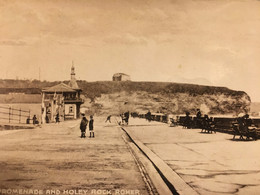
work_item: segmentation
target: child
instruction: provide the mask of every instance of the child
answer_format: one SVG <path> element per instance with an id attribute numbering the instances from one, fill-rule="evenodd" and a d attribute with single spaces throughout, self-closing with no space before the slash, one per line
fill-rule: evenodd
<path id="1" fill-rule="evenodd" d="M 93 124 L 94 122 L 93 117 L 91 114 L 89 123 L 89 127 L 90 137 L 89 135 L 90 139 L 92 134 L 94 139 L 94 131 Z"/>
<path id="2" fill-rule="evenodd" d="M 81 136 L 81 138 L 85 138 L 87 136 L 85 136 L 87 124 L 88 124 L 88 121 L 84 115 L 83 117 L 80 124 Z"/>

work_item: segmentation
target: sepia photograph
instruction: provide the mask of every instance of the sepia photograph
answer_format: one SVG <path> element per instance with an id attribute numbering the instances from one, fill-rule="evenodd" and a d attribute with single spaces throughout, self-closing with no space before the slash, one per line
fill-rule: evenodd
<path id="1" fill-rule="evenodd" d="M 260 0 L 0 0 L 0 195 L 224 195 L 260 195 L 260 13 Z"/>

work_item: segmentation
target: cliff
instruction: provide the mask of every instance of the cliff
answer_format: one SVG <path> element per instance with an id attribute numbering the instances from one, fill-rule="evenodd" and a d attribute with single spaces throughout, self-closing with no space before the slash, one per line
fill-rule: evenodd
<path id="1" fill-rule="evenodd" d="M 176 83 L 158 82 L 135 82 L 127 81 L 123 82 L 103 81 L 95 82 L 77 81 L 79 86 L 83 90 L 82 92 L 85 103 L 83 106 L 87 107 L 91 113 L 104 114 L 118 114 L 128 110 L 132 112 L 146 112 L 149 110 L 152 112 L 158 112 L 176 114 L 182 114 L 188 111 L 192 114 L 196 113 L 196 108 L 200 108 L 204 114 L 237 114 L 243 112 L 249 112 L 251 102 L 250 98 L 245 92 L 232 90 L 225 87 L 205 86 L 200 85 Z M 25 92 L 25 94 L 39 94 L 40 89 L 58 84 L 59 81 L 52 82 L 33 80 L 34 81 L 24 80 L 0 80 L 0 93 L 5 94 L 11 92 Z M 12 88 L 21 88 L 20 90 Z M 68 83 L 68 81 L 63 82 Z"/>
<path id="2" fill-rule="evenodd" d="M 152 112 L 157 112 L 177 114 L 182 114 L 188 111 L 191 113 L 195 113 L 197 108 L 201 109 L 204 114 L 237 114 L 241 112 L 248 112 L 250 109 L 250 97 L 245 92 L 232 90 L 225 87 L 218 87 L 176 83 L 156 82 L 114 82 L 110 81 L 94 82 L 79 81 L 78 83 L 84 94 L 88 98 L 85 102 L 89 102 L 88 106 L 91 106 L 92 112 L 97 112 L 101 114 L 107 114 L 112 113 L 117 114 L 129 110 L 133 112 L 146 112 L 149 110 Z"/>

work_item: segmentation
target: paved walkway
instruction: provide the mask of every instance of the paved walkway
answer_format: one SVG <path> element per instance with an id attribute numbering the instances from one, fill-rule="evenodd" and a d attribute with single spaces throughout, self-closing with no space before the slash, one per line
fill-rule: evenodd
<path id="1" fill-rule="evenodd" d="M 44 194 L 143 194 L 148 194 L 147 187 L 144 182 L 140 171 L 130 151 L 122 137 L 123 131 L 113 124 L 104 124 L 105 118 L 95 118 L 95 138 L 80 139 L 79 121 L 71 121 L 58 124 L 47 124 L 32 130 L 12 130 L 0 132 L 0 194 L 4 194 L 7 188 L 13 190 L 12 194 L 20 194 L 16 190 L 22 189 L 23 194 L 32 194 L 29 190 L 33 190 L 37 195 L 37 191 Z"/>
<path id="2" fill-rule="evenodd" d="M 169 125 L 152 121 L 150 123 L 143 119 L 132 119 L 131 117 L 129 126 L 124 126 L 124 128 L 138 140 L 147 147 L 157 156 L 165 162 L 175 173 L 198 193 L 207 195 L 216 194 L 260 194 L 260 154 L 259 150 L 260 146 L 260 141 L 232 141 L 233 136 L 228 134 L 220 133 L 213 134 L 201 133 L 199 129 L 184 129 L 181 127 L 169 127 Z"/>

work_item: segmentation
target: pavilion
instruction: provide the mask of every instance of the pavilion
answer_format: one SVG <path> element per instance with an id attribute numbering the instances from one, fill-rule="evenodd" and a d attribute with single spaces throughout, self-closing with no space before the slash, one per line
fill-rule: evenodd
<path id="1" fill-rule="evenodd" d="M 42 119 L 43 123 L 50 122 L 54 122 L 57 115 L 58 113 L 60 121 L 62 121 L 68 119 L 76 119 L 80 117 L 80 107 L 84 102 L 80 97 L 80 95 L 82 91 L 78 86 L 75 76 L 75 70 L 74 66 L 72 66 L 71 71 L 71 79 L 68 85 L 64 83 L 61 83 L 51 87 L 43 89 L 42 92 Z"/>

